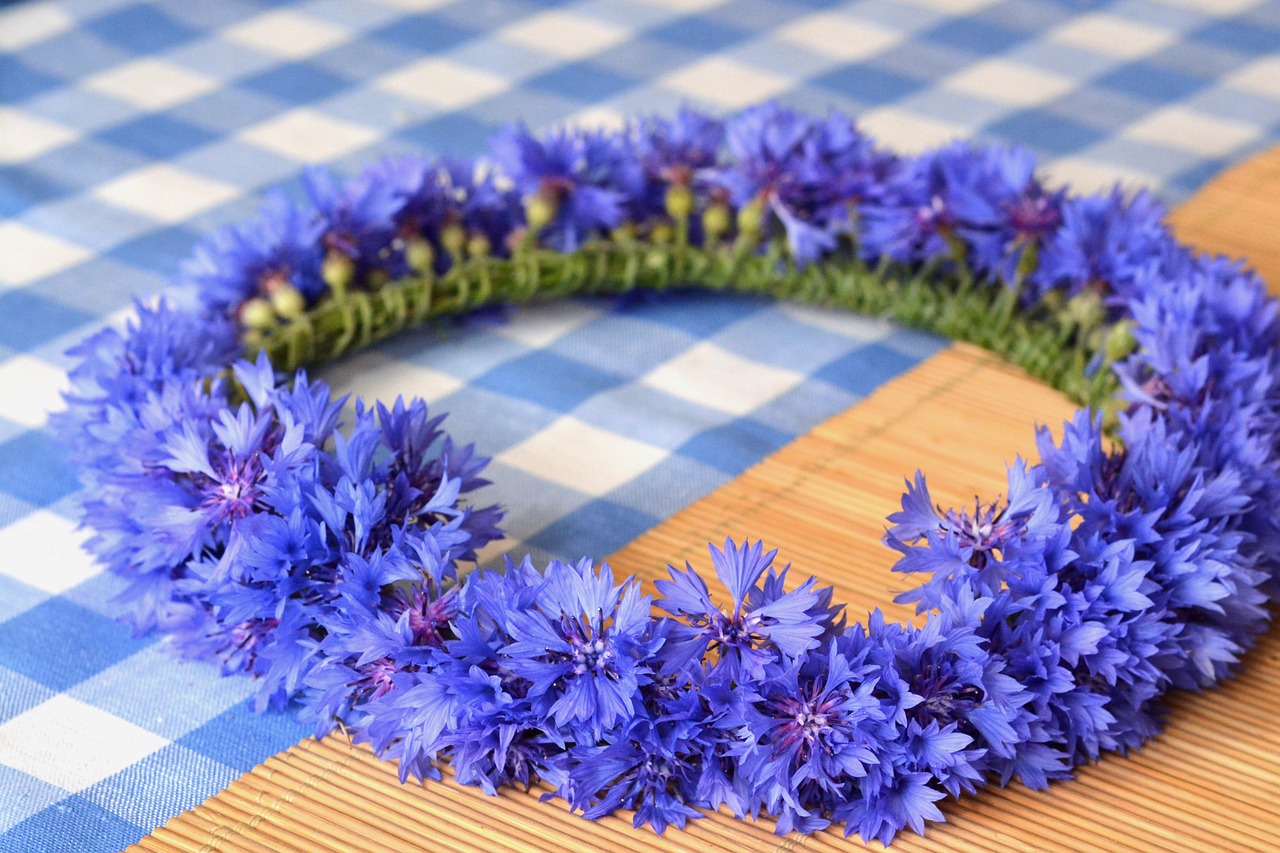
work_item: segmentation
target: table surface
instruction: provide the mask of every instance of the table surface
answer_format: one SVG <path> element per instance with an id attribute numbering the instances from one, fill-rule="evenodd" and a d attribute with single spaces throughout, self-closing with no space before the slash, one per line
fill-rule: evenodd
<path id="1" fill-rule="evenodd" d="M 253 716 L 243 705 L 252 685 L 171 658 L 153 638 L 135 638 L 111 619 L 115 582 L 80 553 L 74 521 L 76 482 L 44 427 L 64 383 L 65 349 L 98 325 L 124 317 L 132 295 L 154 293 L 202 233 L 251 213 L 264 187 L 295 184 L 303 163 L 324 162 L 348 172 L 377 155 L 407 151 L 477 154 L 492 131 L 518 116 L 540 128 L 560 121 L 611 123 L 638 112 L 670 111 L 686 100 L 724 112 L 770 97 L 811 110 L 844 109 L 891 147 L 914 151 L 958 136 L 1017 142 L 1041 153 L 1048 176 L 1089 191 L 1119 180 L 1179 200 L 1225 167 L 1280 139 L 1280 3 L 1237 0 L 1193 4 L 936 0 L 800 3 L 700 0 L 566 2 L 218 2 L 79 0 L 75 2 L 0 4 L 0 849 L 120 849 L 304 734 L 286 715 Z M 413 392 L 450 411 L 453 429 L 496 457 L 492 498 L 510 506 L 508 547 L 538 555 L 608 554 L 940 349 L 942 341 L 875 322 L 741 300 L 696 297 L 624 306 L 586 302 L 522 312 L 505 325 L 476 325 L 403 339 L 348 360 L 328 375 L 338 387 L 378 397 Z"/>

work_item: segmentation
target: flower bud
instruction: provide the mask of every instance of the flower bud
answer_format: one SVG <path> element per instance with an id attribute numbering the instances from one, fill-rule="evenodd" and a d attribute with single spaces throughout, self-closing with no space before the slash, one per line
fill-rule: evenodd
<path id="1" fill-rule="evenodd" d="M 450 254 L 455 261 L 461 259 L 467 240 L 466 232 L 462 225 L 455 221 L 443 227 L 440 233 L 441 243 Z"/>
<path id="2" fill-rule="evenodd" d="M 239 321 L 244 328 L 251 330 L 269 330 L 275 328 L 277 324 L 277 317 L 275 311 L 270 302 L 261 297 L 254 297 L 241 304 L 238 313 Z"/>
<path id="3" fill-rule="evenodd" d="M 649 238 L 650 242 L 655 245 L 665 245 L 671 243 L 674 238 L 674 231 L 670 225 L 664 223 L 660 223 L 653 226 L 650 231 Z"/>
<path id="4" fill-rule="evenodd" d="M 431 244 L 424 236 L 412 236 L 405 241 L 404 254 L 405 262 L 409 268 L 419 273 L 427 273 L 434 269 L 434 250 Z"/>
<path id="5" fill-rule="evenodd" d="M 1066 316 L 1081 328 L 1092 328 L 1105 321 L 1106 311 L 1099 293 L 1091 289 L 1087 289 L 1068 300 L 1066 307 Z"/>
<path id="6" fill-rule="evenodd" d="M 764 204 L 757 199 L 740 208 L 737 215 L 737 223 L 739 231 L 748 235 L 760 235 L 763 226 L 764 216 Z"/>
<path id="7" fill-rule="evenodd" d="M 555 218 L 558 212 L 558 202 L 554 196 L 545 192 L 540 192 L 526 199 L 525 206 L 525 214 L 528 227 L 532 233 L 537 234 L 550 224 Z"/>
<path id="8" fill-rule="evenodd" d="M 488 237 L 484 233 L 477 232 L 468 239 L 466 246 L 467 256 L 473 258 L 486 258 L 492 253 L 492 246 Z"/>
<path id="9" fill-rule="evenodd" d="M 708 243 L 715 243 L 728 232 L 732 224 L 732 214 L 727 205 L 722 202 L 717 202 L 708 207 L 704 212 L 702 218 L 703 230 Z"/>
<path id="10" fill-rule="evenodd" d="M 694 204 L 693 194 L 687 186 L 678 184 L 668 188 L 665 197 L 665 210 L 672 219 L 678 222 L 683 221 L 689 217 L 693 210 Z"/>
<path id="11" fill-rule="evenodd" d="M 272 289 L 269 297 L 271 305 L 279 316 L 285 319 L 293 320 L 302 316 L 306 310 L 306 300 L 302 293 L 296 288 L 289 284 L 285 284 Z"/>
<path id="12" fill-rule="evenodd" d="M 340 296 L 345 293 L 355 274 L 355 262 L 346 254 L 336 250 L 330 250 L 326 255 L 322 264 L 321 273 L 322 278 L 326 284 L 335 294 Z"/>
<path id="13" fill-rule="evenodd" d="M 1123 320 L 1113 326 L 1108 334 L 1105 344 L 1104 354 L 1108 362 L 1118 362 L 1137 350 L 1138 343 L 1135 335 L 1133 321 Z"/>
<path id="14" fill-rule="evenodd" d="M 636 236 L 636 229 L 635 224 L 629 221 L 625 221 L 613 229 L 610 236 L 613 241 L 620 243 L 629 243 L 635 240 Z"/>

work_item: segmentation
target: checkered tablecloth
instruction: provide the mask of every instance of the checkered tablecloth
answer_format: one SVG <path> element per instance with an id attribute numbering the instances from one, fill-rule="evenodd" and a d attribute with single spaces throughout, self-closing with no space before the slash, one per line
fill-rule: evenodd
<path id="1" fill-rule="evenodd" d="M 553 4 L 518 0 L 313 0 L 306 2 L 77 0 L 0 4 L 0 850 L 115 850 L 220 789 L 238 774 L 306 733 L 286 715 L 253 716 L 244 704 L 252 684 L 174 659 L 152 638 L 136 638 L 112 619 L 115 584 L 81 553 L 74 518 L 75 479 L 45 430 L 48 410 L 58 406 L 68 345 L 127 311 L 130 295 L 154 293 L 201 233 L 250 213 L 263 187 L 296 182 L 302 163 L 327 162 L 346 172 L 378 154 L 406 151 L 475 153 L 504 121 L 608 123 L 637 112 L 670 111 L 686 100 L 725 112 L 772 96 L 811 110 L 842 108 L 892 146 L 914 151 L 958 136 L 1000 138 L 1039 150 L 1051 176 L 1090 190 L 1120 180 L 1179 200 L 1225 166 L 1280 137 L 1280 3 L 1245 0 L 1188 3 L 949 0 L 777 3 L 760 0 L 593 0 Z M 520 312 L 510 322 L 415 334 L 352 358 L 327 372 L 339 388 L 382 398 L 414 393 L 451 412 L 452 429 L 495 457 L 490 497 L 509 506 L 507 547 L 544 556 L 604 555 L 939 348 L 940 341 L 878 322 L 747 300 L 692 295 L 630 304 L 580 302 Z"/>

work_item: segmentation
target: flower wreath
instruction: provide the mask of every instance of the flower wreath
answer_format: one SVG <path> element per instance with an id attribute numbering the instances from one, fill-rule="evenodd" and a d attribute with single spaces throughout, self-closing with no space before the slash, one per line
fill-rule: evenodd
<path id="1" fill-rule="evenodd" d="M 436 780 L 445 761 L 460 782 L 485 789 L 540 782 L 591 819 L 625 808 L 659 832 L 713 809 L 777 817 L 777 832 L 811 832 L 833 824 L 881 842 L 942 817 L 935 801 L 1016 777 L 1036 788 L 1107 751 L 1135 748 L 1158 731 L 1166 690 L 1203 688 L 1226 676 L 1265 625 L 1280 544 L 1278 313 L 1257 277 L 1229 260 L 1195 255 L 1172 237 L 1148 194 L 1076 196 L 1042 186 L 1025 151 L 957 143 L 913 157 L 884 152 L 840 113 L 817 119 L 766 103 L 721 122 L 693 111 L 632 122 L 618 132 L 505 129 L 485 161 L 389 159 L 342 183 L 319 169 L 305 173 L 305 203 L 273 194 L 258 218 L 209 236 L 181 267 L 174 288 L 122 330 L 103 330 L 77 347 L 69 410 L 56 422 L 83 474 L 90 550 L 129 583 L 122 597 L 136 629 L 160 629 L 180 651 L 258 678 L 258 707 L 298 703 L 319 736 L 340 724 L 409 777 Z M 796 586 L 758 541 L 710 548 L 719 591 L 688 565 L 657 582 L 657 600 L 588 559 L 459 573 L 499 533 L 500 509 L 469 502 L 487 460 L 448 439 L 422 400 L 354 407 L 354 422 L 339 430 L 340 401 L 300 370 L 432 318 L 552 296 L 689 285 L 770 295 L 887 316 L 992 348 L 1087 405 L 1055 440 L 1039 432 L 1040 463 L 1009 465 L 1007 497 L 966 510 L 936 510 L 918 472 L 884 538 L 923 584 L 899 597 L 928 615 L 921 627 L 886 622 L 878 611 L 854 625 L 812 576 Z"/>

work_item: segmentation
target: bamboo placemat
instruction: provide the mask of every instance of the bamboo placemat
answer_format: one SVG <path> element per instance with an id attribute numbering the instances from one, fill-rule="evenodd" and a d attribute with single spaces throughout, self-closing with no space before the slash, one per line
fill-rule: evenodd
<path id="1" fill-rule="evenodd" d="M 1005 463 L 1016 453 L 1033 456 L 1035 424 L 1059 425 L 1074 409 L 1066 400 L 978 349 L 956 344 L 804 436 L 615 554 L 610 561 L 619 575 L 660 576 L 668 560 L 708 565 L 704 543 L 751 534 L 780 549 L 781 558 L 833 585 L 854 619 L 878 605 L 892 618 L 907 618 L 910 612 L 891 601 L 905 580 L 888 572 L 895 555 L 879 543 L 886 515 L 898 507 L 903 477 L 923 468 L 935 499 L 947 506 L 1002 492 Z M 949 823 L 930 826 L 926 839 L 903 834 L 893 847 L 896 851 L 1059 850 L 1277 850 L 1280 842 L 1280 639 L 1273 631 L 1248 658 L 1242 677 L 1209 694 L 1175 696 L 1165 733 L 1128 759 L 1112 756 L 1039 794 L 1016 785 L 943 806 Z M 505 791 L 496 799 L 449 782 L 400 786 L 393 766 L 335 735 L 318 742 L 310 739 L 272 758 L 202 805 L 175 818 L 131 849 L 164 853 L 218 851 L 625 851 L 637 849 L 687 851 L 847 850 L 859 845 L 834 833 L 778 838 L 767 821 L 752 823 L 718 815 L 659 836 L 631 829 L 629 814 L 592 822 L 567 814 L 562 802 L 538 804 L 537 794 Z M 1280 230 L 1280 154 L 1280 148 L 1232 170 L 1179 210 L 1173 219 L 1182 236 L 1203 248 L 1249 254 L 1273 283 L 1280 281 L 1280 251 L 1270 241 Z"/>

